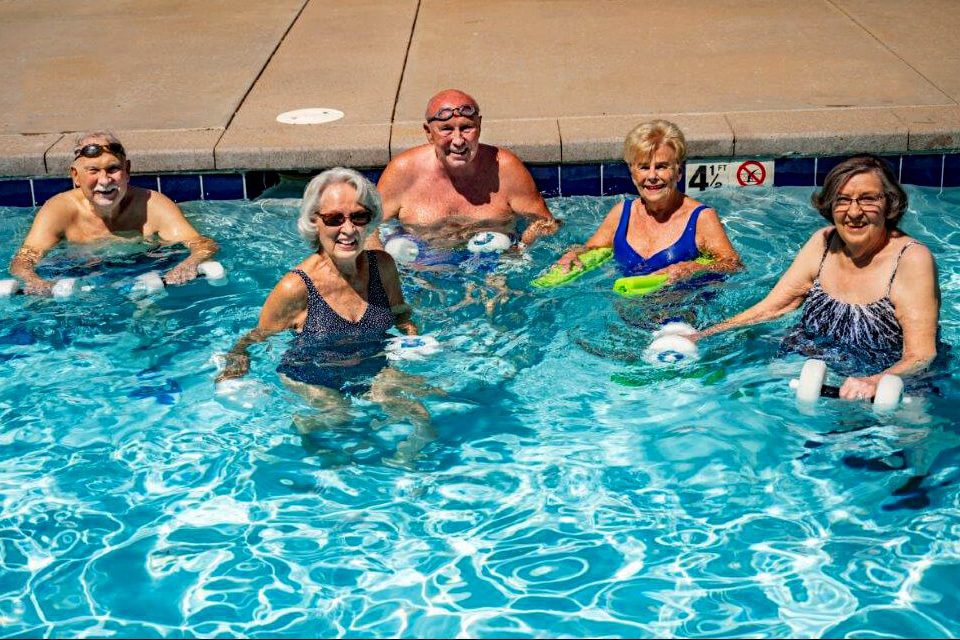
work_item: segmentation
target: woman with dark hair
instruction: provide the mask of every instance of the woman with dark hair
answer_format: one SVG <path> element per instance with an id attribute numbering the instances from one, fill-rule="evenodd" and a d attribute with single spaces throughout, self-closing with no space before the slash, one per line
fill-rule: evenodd
<path id="1" fill-rule="evenodd" d="M 884 161 L 873 155 L 859 155 L 842 162 L 827 174 L 822 191 L 813 195 L 812 204 L 831 225 L 814 233 L 768 295 L 754 306 L 698 334 L 698 338 L 738 326 L 771 320 L 802 306 L 800 322 L 784 343 L 785 348 L 811 355 L 820 350 L 835 348 L 862 362 L 872 363 L 870 375 L 848 377 L 841 387 L 840 398 L 863 399 L 872 397 L 882 374 L 910 375 L 924 369 L 936 356 L 940 297 L 935 261 L 927 248 L 901 231 L 897 226 L 907 208 L 907 196 Z"/>

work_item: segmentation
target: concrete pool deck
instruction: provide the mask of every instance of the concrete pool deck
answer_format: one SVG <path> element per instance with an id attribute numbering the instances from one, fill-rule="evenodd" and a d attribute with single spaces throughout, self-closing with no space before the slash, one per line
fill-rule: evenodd
<path id="1" fill-rule="evenodd" d="M 841 154 L 859 151 L 918 153 L 960 149 L 960 4 L 954 0 L 690 0 L 666 5 L 638 0 L 487 0 L 472 5 L 445 0 L 208 0 L 200 4 L 173 0 L 119 0 L 108 6 L 0 0 L 0 41 L 5 43 L 0 70 L 0 177 L 65 175 L 75 131 L 109 127 L 125 141 L 137 172 L 257 169 L 308 170 L 338 165 L 383 167 L 392 155 L 424 140 L 420 125 L 425 100 L 439 89 L 456 86 L 473 94 L 483 107 L 483 141 L 509 146 L 528 163 L 593 162 L 619 159 L 623 135 L 636 123 L 653 115 L 673 118 L 687 133 L 692 157 L 764 157 Z M 343 119 L 323 125 L 278 124 L 278 113 L 310 106 L 343 110 Z"/>

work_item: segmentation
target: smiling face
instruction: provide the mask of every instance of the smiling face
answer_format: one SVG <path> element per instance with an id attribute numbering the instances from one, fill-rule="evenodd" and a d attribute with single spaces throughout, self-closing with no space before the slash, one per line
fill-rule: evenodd
<path id="1" fill-rule="evenodd" d="M 356 260 L 362 251 L 364 243 L 371 229 L 369 222 L 369 213 L 365 207 L 358 202 L 356 189 L 350 183 L 336 183 L 327 187 L 320 196 L 315 219 L 319 244 L 322 251 L 336 261 L 345 261 Z M 368 224 L 356 224 L 364 219 L 368 220 Z M 323 220 L 333 223 L 328 226 Z"/>
<path id="2" fill-rule="evenodd" d="M 650 157 L 644 158 L 637 161 L 630 166 L 631 176 L 644 202 L 649 205 L 654 205 L 671 201 L 676 196 L 679 177 L 679 165 L 675 150 L 668 145 L 659 145 Z"/>
<path id="3" fill-rule="evenodd" d="M 852 247 L 872 245 L 883 241 L 887 234 L 886 219 L 887 203 L 882 181 L 874 170 L 853 175 L 838 191 L 833 205 L 833 221 L 840 236 L 844 243 Z"/>
<path id="4" fill-rule="evenodd" d="M 108 152 L 104 152 L 96 158 L 78 157 L 71 166 L 70 174 L 74 182 L 80 189 L 84 196 L 96 209 L 105 210 L 111 210 L 121 202 L 126 194 L 129 182 L 129 162 L 124 158 L 116 156 Z M 86 142 L 102 143 L 107 144 L 107 140 L 93 139 Z"/>
<path id="5" fill-rule="evenodd" d="M 447 90 L 439 93 L 429 101 L 425 114 L 424 128 L 428 141 L 434 148 L 441 165 L 450 170 L 457 170 L 470 164 L 477 156 L 479 144 L 481 118 L 478 106 L 473 98 L 459 90 Z M 465 109 L 467 113 L 461 113 Z"/>

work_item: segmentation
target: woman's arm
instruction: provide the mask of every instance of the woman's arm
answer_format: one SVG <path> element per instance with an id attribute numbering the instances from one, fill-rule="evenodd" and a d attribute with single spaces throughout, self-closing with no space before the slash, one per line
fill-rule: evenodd
<path id="1" fill-rule="evenodd" d="M 556 263 L 567 271 L 571 270 L 575 266 L 579 268 L 584 268 L 579 259 L 579 255 L 589 250 L 602 247 L 611 247 L 623 208 L 622 202 L 613 206 L 592 236 L 582 245 L 574 245 L 565 252 Z"/>
<path id="2" fill-rule="evenodd" d="M 297 317 L 306 309 L 306 287 L 297 275 L 289 273 L 276 285 L 267 298 L 261 311 L 257 327 L 240 338 L 227 355 L 224 368 L 216 378 L 216 382 L 243 376 L 249 369 L 249 356 L 247 349 L 252 344 L 264 341 L 270 336 L 286 329 L 294 327 Z"/>
<path id="3" fill-rule="evenodd" d="M 937 355 L 936 340 L 940 306 L 940 293 L 935 261 L 929 250 L 924 245 L 914 245 L 904 251 L 889 295 L 895 309 L 895 315 L 903 330 L 903 350 L 901 358 L 889 368 L 875 375 L 861 378 L 848 377 L 841 386 L 840 398 L 859 399 L 874 397 L 879 379 L 885 374 L 908 375 L 916 373 L 927 367 Z"/>
<path id="4" fill-rule="evenodd" d="M 702 331 L 693 337 L 696 339 L 715 334 L 739 326 L 763 322 L 774 319 L 797 308 L 801 303 L 812 285 L 824 252 L 826 239 L 829 229 L 824 229 L 814 233 L 797 255 L 791 265 L 764 299 L 742 312 Z"/>
<path id="5" fill-rule="evenodd" d="M 392 256 L 383 251 L 376 251 L 376 258 L 382 284 L 387 295 L 390 306 L 395 318 L 395 327 L 406 335 L 418 335 L 418 328 L 412 320 L 412 311 L 410 307 L 405 301 L 401 286 L 399 274 Z"/>

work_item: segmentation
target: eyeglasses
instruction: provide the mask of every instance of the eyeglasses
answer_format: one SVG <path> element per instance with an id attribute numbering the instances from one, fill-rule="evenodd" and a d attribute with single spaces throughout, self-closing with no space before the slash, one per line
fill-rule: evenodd
<path id="1" fill-rule="evenodd" d="M 885 194 L 880 193 L 878 194 L 865 194 L 858 197 L 842 196 L 837 196 L 834 202 L 834 210 L 839 211 L 847 211 L 855 201 L 861 210 L 868 211 L 878 211 L 885 199 Z"/>
<path id="2" fill-rule="evenodd" d="M 108 153 L 120 157 L 125 157 L 125 150 L 122 144 L 118 143 L 110 143 L 104 144 L 90 143 L 74 149 L 75 160 L 81 156 L 88 158 L 96 158 L 100 156 L 104 153 Z"/>
<path id="3" fill-rule="evenodd" d="M 373 214 L 369 211 L 365 209 L 347 214 L 336 212 L 325 214 L 318 213 L 315 217 L 320 219 L 325 226 L 330 227 L 335 227 L 343 225 L 345 221 L 349 219 L 352 224 L 356 226 L 365 226 L 372 220 Z"/>
<path id="4" fill-rule="evenodd" d="M 434 121 L 446 121 L 455 116 L 462 117 L 473 117 L 479 115 L 479 107 L 468 104 L 453 108 L 446 107 L 439 110 L 432 117 L 427 120 L 427 124 Z"/>

